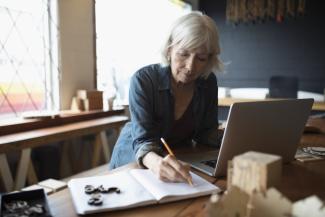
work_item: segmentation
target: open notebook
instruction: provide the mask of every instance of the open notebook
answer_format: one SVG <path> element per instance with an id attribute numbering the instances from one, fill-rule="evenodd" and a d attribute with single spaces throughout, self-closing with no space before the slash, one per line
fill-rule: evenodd
<path id="1" fill-rule="evenodd" d="M 193 173 L 191 173 L 193 180 L 193 186 L 191 186 L 187 183 L 167 183 L 159 180 L 150 170 L 140 169 L 131 169 L 133 170 L 119 172 L 108 175 L 73 179 L 69 181 L 68 186 L 70 190 L 73 202 L 76 210 L 78 214 L 86 214 L 107 211 L 123 209 L 153 204 L 169 202 L 206 195 L 219 192 L 219 188 Z M 103 194 L 103 204 L 98 206 L 88 205 L 87 201 L 89 200 L 90 196 L 84 192 L 84 187 L 87 185 L 99 186 L 102 185 L 106 188 L 111 187 L 117 187 L 121 190 L 120 194 L 115 193 Z"/>

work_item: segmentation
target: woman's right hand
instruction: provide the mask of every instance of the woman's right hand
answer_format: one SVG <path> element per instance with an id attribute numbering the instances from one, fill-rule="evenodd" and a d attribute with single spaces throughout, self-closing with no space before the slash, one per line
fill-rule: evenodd
<path id="1" fill-rule="evenodd" d="M 190 173 L 189 174 L 190 169 L 190 165 L 184 162 L 177 160 L 174 156 L 168 155 L 164 158 L 160 156 L 153 152 L 150 152 L 144 156 L 143 160 L 143 164 L 157 175 L 160 180 L 167 182 L 187 182 L 188 180 L 192 180 Z"/>

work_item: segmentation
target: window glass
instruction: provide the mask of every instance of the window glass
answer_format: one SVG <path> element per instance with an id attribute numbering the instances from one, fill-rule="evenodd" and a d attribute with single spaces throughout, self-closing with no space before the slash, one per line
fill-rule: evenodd
<path id="1" fill-rule="evenodd" d="M 0 119 L 16 117 L 28 111 L 52 111 L 58 109 L 58 90 L 57 37 L 56 12 L 56 2 L 51 0 L 35 0 L 31 1 L 19 0 L 0 0 L 0 24 L 1 28 L 0 35 Z"/>

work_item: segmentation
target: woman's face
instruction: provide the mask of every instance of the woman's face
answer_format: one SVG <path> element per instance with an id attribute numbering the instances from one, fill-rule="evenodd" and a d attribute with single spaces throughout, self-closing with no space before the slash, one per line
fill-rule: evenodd
<path id="1" fill-rule="evenodd" d="M 203 46 L 193 50 L 189 50 L 182 48 L 181 49 L 178 45 L 174 45 L 176 46 L 171 47 L 169 55 L 170 55 L 171 66 L 172 76 L 174 80 L 177 84 L 188 84 L 195 81 L 198 77 L 204 73 L 208 65 L 209 61 L 209 55 L 205 47 Z"/>

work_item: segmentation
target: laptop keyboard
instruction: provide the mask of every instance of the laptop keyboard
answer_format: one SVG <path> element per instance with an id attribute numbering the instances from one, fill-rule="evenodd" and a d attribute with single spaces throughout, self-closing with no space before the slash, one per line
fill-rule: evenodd
<path id="1" fill-rule="evenodd" d="M 209 160 L 200 162 L 210 167 L 215 168 L 217 161 L 217 159 L 213 160 Z"/>

